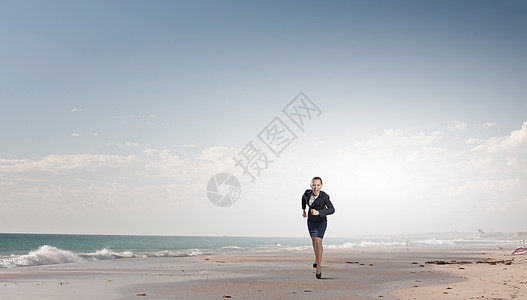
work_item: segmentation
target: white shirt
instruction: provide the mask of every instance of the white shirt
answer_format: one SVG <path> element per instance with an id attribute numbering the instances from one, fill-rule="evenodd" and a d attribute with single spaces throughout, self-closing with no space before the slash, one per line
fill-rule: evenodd
<path id="1" fill-rule="evenodd" d="M 315 197 L 312 193 L 309 200 L 309 206 L 311 206 L 315 200 L 320 194 L 320 193 L 316 196 Z"/>

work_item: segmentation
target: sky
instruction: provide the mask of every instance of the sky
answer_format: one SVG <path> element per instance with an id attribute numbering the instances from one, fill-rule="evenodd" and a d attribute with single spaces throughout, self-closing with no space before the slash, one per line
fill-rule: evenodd
<path id="1" fill-rule="evenodd" d="M 301 197 L 313 176 L 320 176 L 337 212 L 328 217 L 327 236 L 340 237 L 458 231 L 527 231 L 527 15 L 526 1 L 202 1 L 0 1 L 0 232 L 300 237 L 308 235 L 301 209 Z M 218 206 L 211 196 L 232 194 L 233 205 Z M 211 193 L 219 174 L 226 174 L 233 180 Z"/>

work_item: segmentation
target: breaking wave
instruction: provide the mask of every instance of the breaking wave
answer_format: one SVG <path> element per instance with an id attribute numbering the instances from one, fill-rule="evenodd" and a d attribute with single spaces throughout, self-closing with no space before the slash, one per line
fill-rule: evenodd
<path id="1" fill-rule="evenodd" d="M 323 246 L 329 249 L 341 249 L 360 248 L 383 247 L 406 247 L 406 241 L 362 241 L 357 243 L 348 242 L 343 244 L 333 244 Z M 407 245 L 411 247 L 444 246 L 453 246 L 456 244 L 452 242 L 447 240 L 429 239 L 425 240 L 411 241 Z"/>
<path id="2" fill-rule="evenodd" d="M 113 259 L 132 258 L 159 257 L 179 257 L 198 256 L 207 254 L 198 249 L 194 249 L 186 251 L 165 251 L 146 253 L 134 253 L 131 251 L 115 252 L 108 248 L 104 248 L 91 253 L 77 253 L 70 251 L 47 245 L 42 245 L 38 249 L 33 250 L 26 254 L 20 255 L 12 255 L 8 257 L 0 258 L 0 268 L 8 268 L 28 266 L 48 265 L 89 261 L 109 260 Z"/>
<path id="3" fill-rule="evenodd" d="M 272 246 L 270 245 L 262 246 L 262 245 L 250 247 L 237 246 L 232 244 L 214 249 L 202 250 L 204 249 L 189 249 L 173 251 L 171 250 L 151 250 L 151 252 L 121 251 L 122 252 L 115 251 L 107 247 L 88 253 L 79 253 L 72 251 L 63 249 L 48 245 L 44 245 L 35 250 L 31 250 L 27 254 L 4 256 L 0 256 L 0 268 L 9 268 L 72 263 L 130 258 L 183 257 L 209 255 L 214 253 L 219 254 L 230 253 L 232 254 L 241 251 L 251 252 L 256 251 L 271 252 L 280 251 L 311 251 L 312 245 L 281 246 L 283 245 L 276 243 Z M 406 241 L 401 239 L 394 240 L 358 239 L 351 241 L 342 241 L 325 244 L 323 248 L 332 249 L 373 248 L 402 248 L 406 247 Z M 426 239 L 418 240 L 416 239 L 408 241 L 408 247 L 446 247 L 453 246 L 464 241 L 456 241 L 456 243 L 450 240 L 430 238 L 432 239 Z"/>
<path id="4" fill-rule="evenodd" d="M 452 246 L 457 245 L 453 242 L 448 240 L 444 240 L 438 239 L 432 238 L 434 239 L 428 239 L 419 241 L 415 241 L 409 244 L 412 246 Z"/>
<path id="5" fill-rule="evenodd" d="M 246 249 L 238 246 L 225 246 L 221 248 L 224 249 L 230 249 L 239 250 L 243 250 Z"/>

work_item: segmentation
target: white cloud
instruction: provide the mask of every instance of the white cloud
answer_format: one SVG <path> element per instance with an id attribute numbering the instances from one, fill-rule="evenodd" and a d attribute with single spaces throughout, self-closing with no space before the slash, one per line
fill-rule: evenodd
<path id="1" fill-rule="evenodd" d="M 147 156 L 165 156 L 169 155 L 170 151 L 171 150 L 166 150 L 152 149 L 150 148 L 143 151 Z"/>
<path id="2" fill-rule="evenodd" d="M 123 143 L 109 143 L 109 145 L 113 145 L 119 147 L 119 148 L 136 147 L 140 146 L 140 143 L 136 142 L 133 142 L 127 141 Z"/>
<path id="3" fill-rule="evenodd" d="M 470 139 L 467 139 L 466 144 L 477 144 L 481 142 L 481 139 L 472 138 L 468 138 Z"/>
<path id="4" fill-rule="evenodd" d="M 13 159 L 0 159 L 0 172 L 7 174 L 11 172 L 18 173 L 24 173 L 39 172 L 50 172 L 54 173 L 67 170 L 80 170 L 84 169 L 93 170 L 108 167 L 120 167 L 136 160 L 135 156 L 98 155 L 84 154 L 80 154 L 78 155 L 50 155 L 38 160 L 26 159 L 21 160 Z"/>
<path id="5" fill-rule="evenodd" d="M 338 211 L 333 217 L 335 234 L 342 236 L 372 232 L 393 233 L 416 230 L 464 230 L 478 220 L 502 218 L 527 207 L 518 205 L 527 195 L 522 183 L 527 180 L 527 160 L 524 154 L 517 151 L 472 151 L 450 146 L 442 131 L 421 132 L 416 130 L 390 129 L 366 140 L 337 150 L 325 146 L 303 147 L 279 157 L 252 184 L 241 168 L 236 167 L 232 158 L 241 151 L 237 148 L 217 146 L 199 150 L 196 145 L 172 146 L 171 150 L 150 148 L 137 155 L 52 155 L 37 159 L 0 159 L 0 178 L 8 178 L 0 188 L 0 196 L 14 211 L 36 215 L 49 214 L 68 216 L 82 213 L 97 215 L 107 213 L 110 225 L 116 216 L 122 221 L 118 230 L 129 233 L 141 228 L 137 223 L 137 217 L 151 224 L 177 225 L 172 216 L 182 209 L 200 211 L 199 215 L 181 216 L 187 220 L 205 225 L 182 231 L 169 231 L 174 234 L 218 234 L 224 228 L 236 229 L 228 233 L 249 234 L 239 227 L 240 222 L 258 223 L 266 218 L 265 213 L 276 205 L 287 207 L 287 212 L 298 208 L 298 192 L 308 187 L 309 178 L 314 175 L 321 175 Z M 218 215 L 218 210 L 207 199 L 205 190 L 208 180 L 218 172 L 231 172 L 242 182 L 242 198 L 232 208 L 221 210 L 232 222 L 213 229 L 207 228 Z M 521 148 L 523 133 L 527 128 L 522 128 L 509 136 L 467 141 L 474 148 L 483 145 L 496 147 L 500 144 L 515 145 L 512 149 Z M 286 220 L 290 213 L 278 212 L 278 227 L 295 228 L 296 221 Z M 264 235 L 268 227 L 251 226 L 251 233 Z M 261 215 L 249 217 L 251 211 L 261 211 Z M 479 217 L 470 217 L 475 208 Z M 344 228 L 369 228 L 351 231 Z M 500 214 L 494 217 L 496 208 L 501 209 Z M 292 228 L 287 234 L 297 234 Z M 355 212 L 354 218 L 345 217 Z"/>
<path id="6" fill-rule="evenodd" d="M 490 138 L 483 143 L 473 148 L 474 151 L 499 152 L 510 152 L 510 151 L 523 153 L 527 152 L 527 122 L 524 122 L 521 129 L 511 132 L 510 136 L 502 137 L 496 137 Z"/>
<path id="7" fill-rule="evenodd" d="M 215 173 L 233 170 L 232 158 L 225 159 L 234 150 L 227 147 L 214 147 L 183 159 L 166 149 L 147 149 L 142 154 L 126 156 L 116 155 L 52 155 L 37 159 L 0 159 L 0 177 L 3 183 L 0 187 L 0 199 L 5 210 L 0 211 L 0 218 L 7 219 L 11 214 L 32 216 L 32 227 L 22 226 L 14 218 L 11 224 L 19 224 L 3 230 L 48 231 L 55 225 L 58 232 L 64 222 L 61 218 L 71 218 L 71 230 L 78 232 L 93 232 L 93 227 L 83 227 L 82 220 L 86 223 L 95 216 L 108 227 L 101 226 L 100 232 L 140 232 L 145 228 L 138 226 L 137 219 L 141 219 L 151 223 L 171 224 L 165 228 L 176 228 L 180 221 L 174 222 L 173 214 L 182 209 L 200 211 L 200 215 L 190 214 L 181 217 L 192 223 L 201 218 L 205 222 L 215 217 L 215 207 L 207 200 L 205 191 L 207 182 Z M 34 227 L 40 220 L 47 220 L 43 228 Z M 188 234 L 199 233 L 200 229 L 196 227 L 195 231 L 184 231 Z M 120 219 L 120 224 L 114 224 L 115 217 Z M 54 220 L 48 220 L 49 215 L 55 216 Z M 104 214 L 108 214 L 108 220 L 104 221 Z M 159 229 L 166 233 L 175 231 Z"/>
<path id="8" fill-rule="evenodd" d="M 524 139 L 526 128 L 525 123 L 521 130 L 513 131 L 510 136 L 481 139 L 468 139 L 466 142 L 481 150 L 499 148 L 501 151 L 477 151 L 461 149 L 450 144 L 450 140 L 441 140 L 441 134 L 394 130 L 387 131 L 364 142 L 348 146 L 339 150 L 339 155 L 322 165 L 336 161 L 330 169 L 340 172 L 335 176 L 343 188 L 334 189 L 337 194 L 347 199 L 354 199 L 352 204 L 339 204 L 346 209 L 361 211 L 352 225 L 368 224 L 370 218 L 383 219 L 386 224 L 394 224 L 398 226 L 401 219 L 415 226 L 423 226 L 425 221 L 429 229 L 445 227 L 455 230 L 488 216 L 492 220 L 505 219 L 518 213 L 518 209 L 527 207 L 514 205 L 519 199 L 525 199 L 527 191 L 522 183 L 527 180 L 527 160 L 524 155 L 527 150 Z M 479 216 L 475 219 L 467 218 L 468 211 Z M 372 212 L 372 203 L 384 209 Z M 437 212 L 434 216 L 423 212 Z M 496 215 L 496 209 L 500 209 L 500 214 Z M 419 220 L 420 215 L 428 217 Z"/>
<path id="9" fill-rule="evenodd" d="M 153 125 L 154 118 L 155 120 L 157 116 L 154 114 L 150 114 L 148 115 L 144 115 L 141 117 L 143 122 L 144 127 L 145 126 L 148 126 Z"/>
<path id="10" fill-rule="evenodd" d="M 77 137 L 81 136 L 77 133 L 74 133 L 70 136 Z"/>
<path id="11" fill-rule="evenodd" d="M 388 129 L 383 134 L 374 136 L 365 142 L 357 144 L 360 146 L 365 147 L 369 147 L 374 149 L 378 149 L 400 147 L 410 147 L 427 145 L 432 144 L 438 142 L 441 138 L 443 134 L 441 131 L 436 131 L 429 133 L 425 133 L 408 130 L 400 130 Z"/>
<path id="12" fill-rule="evenodd" d="M 312 144 L 315 146 L 319 146 L 327 144 L 327 141 L 321 140 L 316 140 L 312 141 Z"/>
<path id="13" fill-rule="evenodd" d="M 472 192 L 488 194 L 492 193 L 500 195 L 502 193 L 510 191 L 515 189 L 521 186 L 521 180 L 518 178 L 512 178 L 510 179 L 499 179 L 483 180 L 471 181 L 467 182 L 462 186 L 458 190 L 459 193 L 463 193 Z"/>
<path id="14" fill-rule="evenodd" d="M 140 144 L 137 142 L 131 142 L 127 141 L 124 143 L 124 147 L 138 147 Z"/>
<path id="15" fill-rule="evenodd" d="M 203 150 L 201 154 L 198 158 L 198 159 L 208 161 L 214 161 L 216 162 L 220 160 L 228 160 L 230 164 L 231 163 L 234 164 L 232 158 L 234 156 L 239 152 L 239 149 L 231 148 L 233 147 L 219 146 L 213 146 L 213 147 Z"/>
<path id="16" fill-rule="evenodd" d="M 468 128 L 468 124 L 462 121 L 453 121 L 452 124 L 447 127 L 450 131 L 464 130 Z"/>
<path id="17" fill-rule="evenodd" d="M 514 157 L 506 157 L 507 164 L 505 165 L 510 166 L 514 166 L 518 164 L 519 160 L 518 158 Z"/>
<path id="18" fill-rule="evenodd" d="M 148 149 L 144 151 L 148 158 L 145 162 L 145 168 L 163 172 L 163 173 L 167 171 L 175 174 L 183 172 L 183 166 L 187 165 L 188 161 L 183 160 L 177 155 L 172 155 L 169 150 Z"/>
<path id="19" fill-rule="evenodd" d="M 479 126 L 482 128 L 488 128 L 493 127 L 497 124 L 491 122 L 487 122 L 482 124 Z"/>
<path id="20" fill-rule="evenodd" d="M 78 108 L 74 108 L 70 111 L 75 112 L 79 112 L 83 110 L 79 108 Z"/>

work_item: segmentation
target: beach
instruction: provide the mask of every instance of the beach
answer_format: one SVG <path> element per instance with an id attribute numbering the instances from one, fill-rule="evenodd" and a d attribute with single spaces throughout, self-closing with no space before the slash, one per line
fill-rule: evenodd
<path id="1" fill-rule="evenodd" d="M 487 251 L 450 248 L 446 249 L 417 249 L 385 248 L 381 249 L 370 248 L 366 249 L 336 249 L 326 250 L 323 257 L 322 280 L 317 280 L 314 275 L 312 251 L 301 251 L 265 252 L 185 257 L 131 258 L 0 269 L 0 299 L 124 299 L 148 298 L 153 299 L 300 299 L 476 299 L 505 299 L 524 298 L 527 294 L 527 255 L 511 256 L 509 250 Z"/>
<path id="2" fill-rule="evenodd" d="M 527 255 L 518 255 L 512 256 L 510 251 L 502 251 L 492 251 L 478 254 L 467 263 L 462 261 L 451 262 L 445 261 L 445 264 L 432 263 L 432 272 L 448 272 L 455 275 L 462 280 L 457 282 L 447 283 L 438 285 L 415 287 L 404 289 L 400 289 L 391 293 L 399 299 L 527 299 Z"/>

